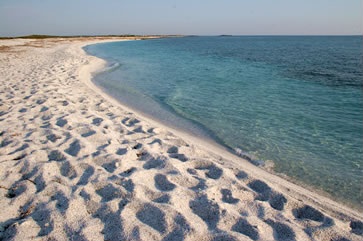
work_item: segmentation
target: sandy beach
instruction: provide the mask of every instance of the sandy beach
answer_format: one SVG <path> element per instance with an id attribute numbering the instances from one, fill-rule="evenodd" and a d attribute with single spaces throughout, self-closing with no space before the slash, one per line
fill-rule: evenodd
<path id="1" fill-rule="evenodd" d="M 105 67 L 106 61 L 86 54 L 82 47 L 93 43 L 122 40 L 117 38 L 76 38 L 39 40 L 19 39 L 0 40 L 0 240 L 209 240 L 341 240 L 363 240 L 363 214 L 270 173 L 212 143 L 208 143 L 180 131 L 166 127 L 121 104 L 103 92 L 91 82 L 92 75 Z"/>

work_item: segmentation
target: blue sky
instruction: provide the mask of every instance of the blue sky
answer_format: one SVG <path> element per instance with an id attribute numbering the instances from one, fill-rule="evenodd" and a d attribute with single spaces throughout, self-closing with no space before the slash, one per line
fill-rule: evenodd
<path id="1" fill-rule="evenodd" d="M 0 36 L 15 36 L 33 34 L 66 35 L 124 34 L 180 34 L 213 35 L 226 34 L 245 35 L 341 35 L 362 34 L 363 24 L 362 11 L 362 0 L 210 0 L 0 0 Z"/>

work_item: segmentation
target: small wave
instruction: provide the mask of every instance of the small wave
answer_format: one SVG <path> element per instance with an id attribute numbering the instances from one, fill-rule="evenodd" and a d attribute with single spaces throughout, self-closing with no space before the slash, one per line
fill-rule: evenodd
<path id="1" fill-rule="evenodd" d="M 331 73 L 322 72 L 316 71 L 306 71 L 302 73 L 305 75 L 316 77 L 323 77 L 332 78 L 337 76 Z"/>
<path id="2" fill-rule="evenodd" d="M 265 161 L 261 160 L 259 160 L 254 156 L 248 153 L 243 151 L 239 148 L 235 148 L 234 150 L 236 154 L 237 155 L 245 159 L 254 165 L 259 166 L 263 166 L 265 165 Z"/>
<path id="3" fill-rule="evenodd" d="M 263 160 L 259 159 L 256 157 L 255 156 L 243 151 L 239 148 L 234 148 L 235 153 L 236 155 L 241 157 L 254 165 L 259 167 L 263 168 L 268 171 L 273 172 L 275 165 L 274 161 L 270 160 Z"/>
<path id="4" fill-rule="evenodd" d="M 100 73 L 107 72 L 111 72 L 119 68 L 122 65 L 118 62 L 112 62 L 114 63 L 109 63 L 105 68 L 100 71 Z"/>

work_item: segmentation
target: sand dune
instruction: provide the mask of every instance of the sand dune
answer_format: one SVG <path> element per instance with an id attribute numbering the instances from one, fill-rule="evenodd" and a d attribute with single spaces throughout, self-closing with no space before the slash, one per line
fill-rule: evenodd
<path id="1" fill-rule="evenodd" d="M 96 42 L 109 40 L 90 39 L 84 40 L 0 40 L 0 87 L 0 240 L 212 240 L 363 240 L 363 216 L 357 212 L 266 172 L 216 146 L 206 143 L 178 131 L 167 128 L 121 105 L 95 87 L 90 80 L 92 71 L 100 70 L 105 64 L 103 60 L 86 55 L 80 47 Z"/>

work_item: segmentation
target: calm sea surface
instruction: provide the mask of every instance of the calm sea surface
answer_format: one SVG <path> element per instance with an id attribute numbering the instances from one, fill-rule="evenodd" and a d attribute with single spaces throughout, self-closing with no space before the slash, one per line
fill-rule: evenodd
<path id="1" fill-rule="evenodd" d="M 325 191 L 338 200 L 357 206 L 363 206 L 363 147 L 362 36 L 330 37 L 226 37 L 191 37 L 109 43 L 86 46 L 86 52 L 108 60 L 110 68 L 95 78 L 95 83 L 125 104 L 172 126 L 183 129 L 203 138 L 212 139 L 233 149 L 238 148 L 257 160 L 272 160 L 275 164 L 275 171 L 283 173 L 299 181 Z"/>

